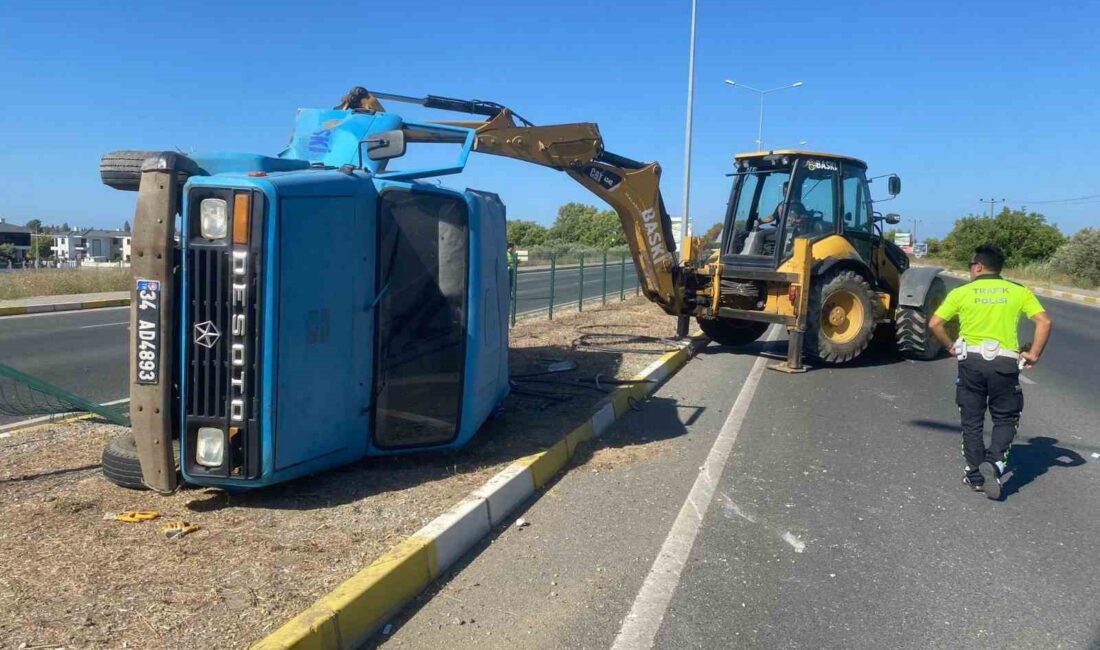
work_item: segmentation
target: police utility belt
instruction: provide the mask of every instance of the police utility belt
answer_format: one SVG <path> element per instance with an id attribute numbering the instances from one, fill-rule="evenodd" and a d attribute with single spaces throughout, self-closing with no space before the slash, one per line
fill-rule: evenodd
<path id="1" fill-rule="evenodd" d="M 965 339 L 961 338 L 956 342 L 955 346 L 957 359 L 961 361 L 966 359 L 970 353 L 980 355 L 984 360 L 991 361 L 999 357 L 1004 357 L 1016 360 L 1020 359 L 1019 353 L 1014 351 L 1003 349 L 999 341 L 993 340 L 985 340 L 979 345 L 968 345 Z"/>

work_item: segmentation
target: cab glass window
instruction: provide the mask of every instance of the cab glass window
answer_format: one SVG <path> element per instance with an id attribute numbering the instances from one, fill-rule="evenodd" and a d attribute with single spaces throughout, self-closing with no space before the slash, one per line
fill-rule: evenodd
<path id="1" fill-rule="evenodd" d="M 842 176 L 844 225 L 845 230 L 871 233 L 872 224 L 870 213 L 871 203 L 869 199 L 865 177 L 865 172 L 860 168 L 846 165 Z"/>
<path id="2" fill-rule="evenodd" d="M 828 161 L 809 160 L 800 162 L 789 193 L 786 214 L 784 241 L 784 258 L 792 255 L 794 239 L 798 237 L 807 237 L 816 239 L 836 232 L 836 206 L 835 179 L 839 166 L 836 162 Z"/>

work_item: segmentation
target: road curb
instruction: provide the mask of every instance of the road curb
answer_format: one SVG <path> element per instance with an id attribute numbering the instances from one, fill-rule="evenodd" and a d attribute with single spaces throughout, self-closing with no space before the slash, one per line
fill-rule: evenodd
<path id="1" fill-rule="evenodd" d="M 67 311 L 113 307 L 126 306 L 130 304 L 130 298 L 110 299 L 75 302 L 54 303 L 39 305 L 18 306 L 0 307 L 0 317 L 6 316 Z"/>
<path id="2" fill-rule="evenodd" d="M 1100 297 L 1084 295 L 1071 292 L 1049 289 L 1044 287 L 1028 285 L 1032 292 L 1039 295 L 1091 306 L 1100 306 Z M 969 275 L 945 270 L 940 274 L 958 279 L 969 280 Z"/>
<path id="3" fill-rule="evenodd" d="M 251 650 L 353 648 L 362 644 L 389 619 L 522 505 L 564 468 L 581 443 L 601 435 L 640 400 L 656 391 L 663 381 L 680 369 L 708 341 L 697 332 L 690 342 L 680 349 L 665 354 L 633 378 L 634 383 L 620 387 L 601 401 L 590 418 L 548 449 L 515 461 L 454 506 L 253 646 Z"/>

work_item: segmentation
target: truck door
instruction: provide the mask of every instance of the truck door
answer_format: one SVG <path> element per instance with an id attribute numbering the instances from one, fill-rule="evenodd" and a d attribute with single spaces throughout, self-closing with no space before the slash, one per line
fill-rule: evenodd
<path id="1" fill-rule="evenodd" d="M 463 197 L 443 193 L 393 188 L 384 190 L 380 197 L 377 247 L 379 297 L 376 312 L 376 346 L 374 380 L 373 442 L 378 448 L 388 449 L 447 444 L 455 439 L 460 424 L 466 352 L 469 215 Z"/>

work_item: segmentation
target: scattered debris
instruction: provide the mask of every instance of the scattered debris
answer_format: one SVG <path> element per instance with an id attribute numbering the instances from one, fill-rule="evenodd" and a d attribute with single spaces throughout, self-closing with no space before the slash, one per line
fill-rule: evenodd
<path id="1" fill-rule="evenodd" d="M 161 527 L 161 533 L 169 539 L 177 539 L 198 530 L 200 526 L 180 520 L 169 522 L 169 523 Z"/>
<path id="2" fill-rule="evenodd" d="M 789 531 L 782 534 L 782 539 L 793 547 L 796 553 L 802 553 L 805 548 L 805 543 L 798 538 Z"/>
<path id="3" fill-rule="evenodd" d="M 1091 454 L 1091 457 L 1096 458 L 1100 458 L 1100 453 L 1095 453 L 1095 452 Z"/>
<path id="4" fill-rule="evenodd" d="M 137 523 L 154 520 L 160 516 L 159 512 L 153 511 L 131 510 L 114 515 L 113 520 L 126 523 Z"/>
<path id="5" fill-rule="evenodd" d="M 383 635 L 387 636 L 391 634 L 393 630 L 393 625 L 389 623 L 387 623 L 384 627 L 382 631 Z"/>
<path id="6" fill-rule="evenodd" d="M 515 525 L 517 528 L 521 528 L 525 527 L 529 525 L 529 523 L 526 519 L 521 517 L 516 520 Z"/>

